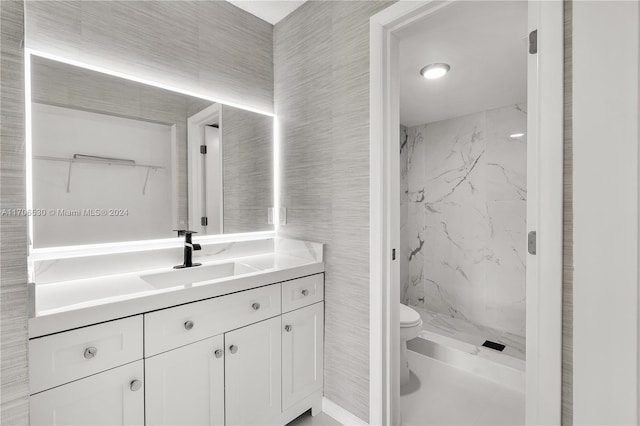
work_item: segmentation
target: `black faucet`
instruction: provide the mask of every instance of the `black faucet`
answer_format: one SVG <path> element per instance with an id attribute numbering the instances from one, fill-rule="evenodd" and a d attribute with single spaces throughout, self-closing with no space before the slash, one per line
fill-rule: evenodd
<path id="1" fill-rule="evenodd" d="M 178 232 L 178 237 L 185 236 L 184 251 L 184 257 L 183 264 L 174 266 L 174 269 L 188 268 L 201 265 L 201 263 L 192 263 L 192 257 L 193 251 L 201 250 L 201 245 L 199 244 L 192 243 L 192 234 L 197 233 L 196 231 L 184 230 L 173 230 Z"/>

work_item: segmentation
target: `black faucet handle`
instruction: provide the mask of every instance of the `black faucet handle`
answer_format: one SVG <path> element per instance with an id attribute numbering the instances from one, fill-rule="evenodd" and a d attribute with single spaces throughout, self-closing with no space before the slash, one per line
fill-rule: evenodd
<path id="1" fill-rule="evenodd" d="M 196 243 L 192 243 L 192 247 L 194 251 L 202 250 L 201 249 L 201 245 Z"/>
<path id="2" fill-rule="evenodd" d="M 188 230 L 184 229 L 174 229 L 173 231 L 178 233 L 178 237 L 184 236 L 187 235 L 191 235 L 197 233 L 197 231 Z"/>

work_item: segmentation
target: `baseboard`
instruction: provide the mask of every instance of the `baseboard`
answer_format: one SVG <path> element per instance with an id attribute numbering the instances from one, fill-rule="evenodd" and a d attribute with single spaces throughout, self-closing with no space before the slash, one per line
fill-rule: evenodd
<path id="1" fill-rule="evenodd" d="M 323 397 L 322 402 L 322 411 L 326 414 L 345 426 L 354 426 L 367 425 L 369 424 L 355 415 L 327 398 Z"/>

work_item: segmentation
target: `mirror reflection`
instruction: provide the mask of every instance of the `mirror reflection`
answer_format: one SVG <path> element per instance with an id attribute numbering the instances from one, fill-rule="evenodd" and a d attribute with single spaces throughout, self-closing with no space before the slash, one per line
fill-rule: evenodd
<path id="1" fill-rule="evenodd" d="M 205 100 L 32 55 L 31 60 L 33 248 L 168 238 L 177 236 L 173 229 L 190 229 L 205 235 L 273 230 L 267 215 L 273 203 L 273 117 Z"/>

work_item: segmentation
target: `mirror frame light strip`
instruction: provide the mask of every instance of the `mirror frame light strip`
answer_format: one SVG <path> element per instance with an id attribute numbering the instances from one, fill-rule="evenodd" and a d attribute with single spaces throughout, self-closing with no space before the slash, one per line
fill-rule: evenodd
<path id="1" fill-rule="evenodd" d="M 29 261 L 37 261 L 61 259 L 85 257 L 99 255 L 105 255 L 146 251 L 158 250 L 170 248 L 180 248 L 184 246 L 184 238 L 166 238 L 162 239 L 95 244 L 41 248 L 33 250 L 29 256 Z M 260 232 L 231 234 L 223 234 L 219 235 L 198 237 L 198 243 L 205 245 L 208 244 L 221 244 L 246 241 L 253 241 L 271 239 L 275 238 L 275 231 L 264 231 Z"/>
<path id="2" fill-rule="evenodd" d="M 25 82 L 25 133 L 26 207 L 28 212 L 33 211 L 33 180 L 32 176 L 33 166 L 32 152 L 31 57 L 36 56 L 56 61 L 120 78 L 225 105 L 268 116 L 273 117 L 273 137 L 274 225 L 274 231 L 268 231 L 202 236 L 198 238 L 199 242 L 210 244 L 270 239 L 275 238 L 279 224 L 279 186 L 280 182 L 279 165 L 279 128 L 276 114 L 244 105 L 209 96 L 205 96 L 186 90 L 132 75 L 70 59 L 31 48 L 25 48 L 24 74 Z M 28 262 L 36 261 L 144 251 L 180 247 L 185 243 L 182 238 L 171 238 L 98 244 L 94 244 L 41 248 L 33 248 L 33 216 L 28 214 Z"/>
<path id="3" fill-rule="evenodd" d="M 277 235 L 280 225 L 280 130 L 278 116 L 274 114 L 273 125 L 273 184 L 274 199 L 273 204 L 274 206 L 273 213 L 274 231 Z"/>

